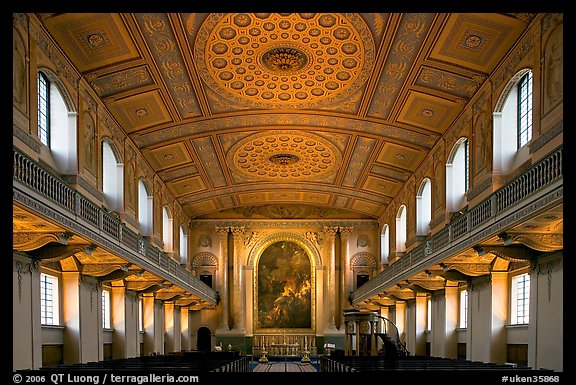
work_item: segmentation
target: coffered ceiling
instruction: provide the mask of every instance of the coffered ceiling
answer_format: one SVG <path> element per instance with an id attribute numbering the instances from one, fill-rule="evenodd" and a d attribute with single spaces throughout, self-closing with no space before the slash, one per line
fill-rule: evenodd
<path id="1" fill-rule="evenodd" d="M 38 15 L 46 29 L 63 50 L 184 209 L 192 217 L 215 215 L 219 212 L 269 204 L 301 204 L 350 213 L 361 218 L 378 218 L 388 205 L 527 27 L 531 14 L 356 13 L 69 13 Z"/>

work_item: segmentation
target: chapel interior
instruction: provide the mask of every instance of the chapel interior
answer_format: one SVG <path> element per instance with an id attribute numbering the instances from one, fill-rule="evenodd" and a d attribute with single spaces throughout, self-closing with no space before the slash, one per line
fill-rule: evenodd
<path id="1" fill-rule="evenodd" d="M 261 364 L 280 356 L 305 362 L 333 357 L 317 370 L 342 370 L 337 357 L 410 356 L 563 371 L 563 13 L 174 13 L 13 13 L 13 263 L 13 371 L 193 352 L 227 353 Z"/>

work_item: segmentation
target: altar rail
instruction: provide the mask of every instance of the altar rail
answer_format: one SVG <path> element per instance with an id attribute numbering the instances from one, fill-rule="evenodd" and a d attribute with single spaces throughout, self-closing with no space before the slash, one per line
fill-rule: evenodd
<path id="1" fill-rule="evenodd" d="M 258 334 L 253 336 L 252 347 L 254 354 L 260 355 L 265 351 L 268 356 L 303 356 L 305 351 L 309 355 L 317 355 L 316 336 L 312 334 Z"/>

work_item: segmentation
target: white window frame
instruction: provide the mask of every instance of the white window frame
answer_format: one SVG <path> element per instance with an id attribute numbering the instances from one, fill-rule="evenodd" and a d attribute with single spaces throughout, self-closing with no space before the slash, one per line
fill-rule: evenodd
<path id="1" fill-rule="evenodd" d="M 530 275 L 527 273 L 512 276 L 511 283 L 511 325 L 521 325 L 529 323 L 530 290 Z"/>
<path id="2" fill-rule="evenodd" d="M 45 273 L 40 273 L 40 291 L 41 313 L 41 325 L 60 325 L 60 315 L 59 313 L 60 309 L 59 280 L 57 276 Z M 49 283 L 50 288 L 46 287 Z"/>
<path id="3" fill-rule="evenodd" d="M 139 332 L 144 332 L 144 314 L 143 299 L 144 298 L 140 297 L 138 299 L 138 324 Z"/>
<path id="4" fill-rule="evenodd" d="M 467 328 L 468 320 L 468 312 L 469 294 L 467 289 L 466 289 L 459 291 L 459 327 L 462 328 Z"/>
<path id="5" fill-rule="evenodd" d="M 102 289 L 102 325 L 103 329 L 110 329 L 111 327 L 111 294 L 110 290 L 106 289 Z"/>

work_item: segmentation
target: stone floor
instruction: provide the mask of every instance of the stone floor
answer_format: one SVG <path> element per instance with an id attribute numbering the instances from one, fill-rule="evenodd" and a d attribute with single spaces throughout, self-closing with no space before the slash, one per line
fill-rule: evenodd
<path id="1" fill-rule="evenodd" d="M 310 363 L 305 363 L 294 361 L 277 361 L 279 362 L 259 363 L 253 370 L 253 372 L 317 372 L 316 368 Z"/>

